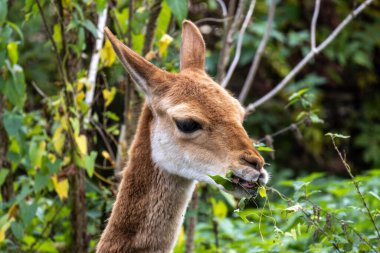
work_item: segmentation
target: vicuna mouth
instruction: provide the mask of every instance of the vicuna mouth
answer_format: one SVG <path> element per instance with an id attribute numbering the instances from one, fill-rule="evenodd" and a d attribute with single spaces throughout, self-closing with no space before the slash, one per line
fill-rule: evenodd
<path id="1" fill-rule="evenodd" d="M 236 184 L 239 185 L 244 188 L 251 189 L 255 189 L 261 186 L 261 185 L 258 181 L 254 182 L 247 181 L 234 175 L 231 175 L 231 181 Z"/>

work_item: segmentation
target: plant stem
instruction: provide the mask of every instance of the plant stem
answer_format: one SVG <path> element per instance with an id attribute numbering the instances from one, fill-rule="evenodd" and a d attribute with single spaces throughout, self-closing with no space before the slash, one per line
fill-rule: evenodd
<path id="1" fill-rule="evenodd" d="M 332 143 L 334 147 L 334 148 L 338 154 L 340 159 L 341 160 L 353 183 L 358 194 L 359 195 L 363 205 L 364 206 L 371 221 L 377 234 L 377 236 L 380 240 L 380 233 L 378 228 L 376 224 L 373 216 L 363 195 L 361 191 L 360 190 L 358 181 L 356 181 L 355 177 L 352 173 L 351 169 L 349 165 L 343 157 L 336 144 L 333 136 L 331 136 Z"/>

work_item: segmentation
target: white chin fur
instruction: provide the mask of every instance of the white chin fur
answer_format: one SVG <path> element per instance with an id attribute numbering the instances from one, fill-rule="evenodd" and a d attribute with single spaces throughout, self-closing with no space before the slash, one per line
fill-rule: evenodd
<path id="1" fill-rule="evenodd" d="M 215 168 L 219 168 L 221 169 L 225 166 L 221 164 L 218 166 L 209 164 L 199 161 L 192 155 L 181 150 L 179 146 L 174 142 L 169 134 L 162 131 L 155 131 L 155 129 L 152 129 L 152 141 L 151 145 L 152 151 L 152 157 L 153 161 L 160 169 L 164 169 L 170 173 L 192 180 L 202 181 L 207 183 L 216 185 L 214 181 L 208 175 L 222 174 L 222 170 L 220 171 L 216 171 Z"/>

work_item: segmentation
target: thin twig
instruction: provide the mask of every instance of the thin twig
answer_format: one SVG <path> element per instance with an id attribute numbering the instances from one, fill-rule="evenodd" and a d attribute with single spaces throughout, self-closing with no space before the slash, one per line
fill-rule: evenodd
<path id="1" fill-rule="evenodd" d="M 250 104 L 246 108 L 247 113 L 253 112 L 256 108 L 260 106 L 266 102 L 274 96 L 287 85 L 304 66 L 316 55 L 321 51 L 327 47 L 337 36 L 347 25 L 349 22 L 359 14 L 369 5 L 374 1 L 372 0 L 367 0 L 364 2 L 346 17 L 324 41 L 313 51 L 310 51 L 292 70 L 277 86 L 264 96 L 255 102 Z"/>
<path id="2" fill-rule="evenodd" d="M 251 20 L 252 15 L 255 7 L 256 0 L 252 0 L 249 7 L 248 11 L 246 15 L 242 26 L 239 32 L 239 35 L 237 43 L 236 48 L 235 56 L 231 65 L 229 68 L 227 73 L 221 84 L 221 86 L 225 88 L 230 80 L 240 58 L 241 50 L 242 45 L 245 32 Z"/>
<path id="3" fill-rule="evenodd" d="M 359 195 L 363 205 L 364 206 L 377 234 L 377 236 L 380 240 L 380 233 L 378 228 L 376 224 L 373 216 L 363 195 L 360 190 L 358 181 L 357 181 L 355 177 L 352 173 L 351 168 L 344 158 L 336 145 L 335 140 L 333 136 L 331 136 L 332 143 L 334 147 L 334 148 L 338 154 L 340 159 L 341 160 L 353 183 L 358 194 Z"/>
<path id="4" fill-rule="evenodd" d="M 239 100 L 242 104 L 246 98 L 251 87 L 253 82 L 254 82 L 258 67 L 260 63 L 261 57 L 263 53 L 269 38 L 272 27 L 273 20 L 276 6 L 276 0 L 271 0 L 271 3 L 268 12 L 268 18 L 266 27 L 264 33 L 263 37 L 258 48 L 255 56 L 250 68 L 247 79 L 246 79 L 241 92 L 239 96 Z"/>
<path id="5" fill-rule="evenodd" d="M 224 23 L 230 19 L 232 18 L 228 17 L 225 17 L 227 18 L 220 18 L 222 19 L 214 18 L 206 18 L 200 19 L 194 22 L 194 23 L 198 25 L 205 22 L 223 23 Z"/>
<path id="6" fill-rule="evenodd" d="M 162 7 L 162 0 L 153 0 L 153 1 L 149 9 L 150 15 L 149 14 L 149 19 L 146 27 L 146 31 L 143 48 L 142 50 L 142 54 L 145 58 L 145 55 L 149 53 L 152 47 L 157 24 L 157 20 Z"/>
<path id="7" fill-rule="evenodd" d="M 312 20 L 311 27 L 311 50 L 314 51 L 315 51 L 316 47 L 316 30 L 317 20 L 319 15 L 320 5 L 321 0 L 316 0 L 315 2 L 315 6 Z"/>
<path id="8" fill-rule="evenodd" d="M 217 0 L 217 3 L 220 5 L 222 12 L 224 27 L 225 30 L 228 24 L 228 18 L 232 18 L 227 16 L 229 15 L 228 14 L 226 6 L 223 0 Z"/>
<path id="9" fill-rule="evenodd" d="M 272 134 L 268 135 L 258 140 L 260 141 L 258 142 L 262 142 L 266 140 L 267 136 L 273 137 L 272 138 L 285 133 L 291 130 L 297 129 L 296 128 L 306 122 L 304 121 L 306 120 L 302 120 L 296 123 L 293 123 L 288 126 L 281 129 Z"/>
<path id="10" fill-rule="evenodd" d="M 229 3 L 228 12 L 227 17 L 230 19 L 226 22 L 226 26 L 224 28 L 224 33 L 222 41 L 222 47 L 219 56 L 217 67 L 217 75 L 216 79 L 217 83 L 222 81 L 225 74 L 225 68 L 227 64 L 229 58 L 229 54 L 230 48 L 232 41 L 230 41 L 230 38 L 232 38 L 235 32 L 233 29 L 237 28 L 237 26 L 234 26 L 233 23 L 238 22 L 239 22 L 243 15 L 242 12 L 244 2 L 243 0 L 239 0 L 238 10 L 237 11 L 235 15 L 234 16 L 236 0 L 230 0 Z"/>
<path id="11" fill-rule="evenodd" d="M 49 98 L 37 85 L 34 81 L 31 81 L 32 86 L 33 86 L 38 93 L 45 99 L 48 99 Z"/>
<path id="12" fill-rule="evenodd" d="M 103 142 L 104 142 L 108 152 L 110 154 L 112 161 L 115 161 L 115 156 L 110 143 L 109 143 L 108 139 L 101 128 L 94 120 L 90 119 L 90 122 L 95 128 L 98 132 L 102 138 Z"/>

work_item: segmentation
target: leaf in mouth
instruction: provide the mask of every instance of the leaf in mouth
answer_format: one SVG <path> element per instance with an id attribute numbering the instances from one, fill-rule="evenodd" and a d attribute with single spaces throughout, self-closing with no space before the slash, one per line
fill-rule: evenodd
<path id="1" fill-rule="evenodd" d="M 215 182 L 216 183 L 223 186 L 226 190 L 234 190 L 236 185 L 231 181 L 230 180 L 219 175 L 217 175 L 213 176 L 209 175 L 210 179 L 211 177 Z"/>

